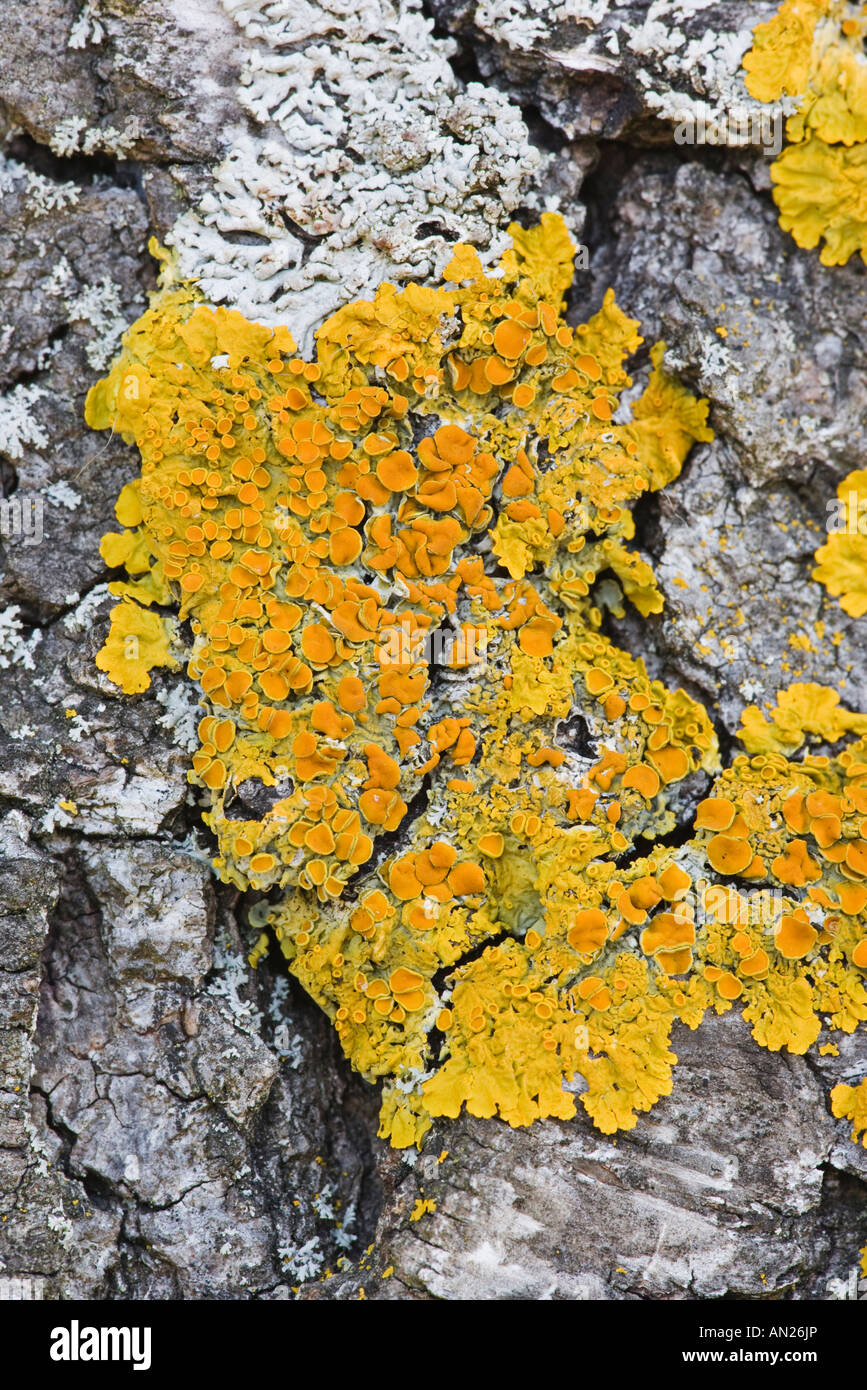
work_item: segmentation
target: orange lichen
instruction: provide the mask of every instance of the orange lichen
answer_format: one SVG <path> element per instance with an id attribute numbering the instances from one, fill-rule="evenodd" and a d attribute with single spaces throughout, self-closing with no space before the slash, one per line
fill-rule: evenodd
<path id="1" fill-rule="evenodd" d="M 695 820 L 696 829 L 707 829 L 719 832 L 728 831 L 735 818 L 735 807 L 731 802 L 720 798 L 706 798 L 698 804 Z"/>
<path id="2" fill-rule="evenodd" d="M 661 344 L 652 349 L 648 384 L 624 418 L 625 360 L 641 340 L 610 294 L 589 323 L 572 328 L 561 319 L 572 251 L 561 220 L 546 215 L 537 229 L 516 229 L 497 276 L 486 276 L 472 248 L 456 247 L 444 288 L 381 286 L 373 300 L 348 305 L 320 328 L 316 362 L 303 361 L 288 334 L 203 305 L 190 287 L 167 283 L 126 337 L 122 358 L 88 398 L 88 420 L 137 442 L 142 478 L 118 500 L 121 534 L 103 545 L 106 559 L 127 568 L 113 586 L 124 623 L 175 604 L 192 634 L 187 666 L 205 705 L 190 780 L 201 788 L 222 879 L 261 892 L 250 920 L 275 935 L 293 973 L 327 1013 L 352 1064 L 370 1079 L 384 1078 L 381 1131 L 400 1147 L 418 1141 L 436 1116 L 498 1114 L 510 1124 L 574 1114 L 573 1075 L 585 1078 L 581 1105 L 604 1132 L 629 1127 L 671 1087 L 670 1029 L 741 1001 L 759 1042 L 803 1052 L 819 1033 L 818 1011 L 850 1031 L 867 1013 L 862 971 L 866 869 L 867 753 L 857 744 L 834 758 L 790 763 L 777 751 L 739 758 L 722 773 L 709 715 L 682 690 L 671 690 L 604 635 L 602 604 L 658 613 L 663 601 L 648 563 L 630 549 L 633 502 L 676 477 L 694 440 L 708 438 L 705 408 L 663 371 Z M 716 775 L 686 846 L 667 843 L 685 777 Z M 740 891 L 695 880 L 711 870 L 785 893 L 785 908 L 751 920 Z M 270 807 L 254 819 L 236 798 L 249 781 Z M 579 711 L 594 752 L 578 753 L 569 727 Z M 129 683 L 112 635 L 105 648 L 113 680 Z"/>
<path id="3" fill-rule="evenodd" d="M 812 927 L 803 910 L 794 914 L 782 915 L 775 939 L 775 944 L 778 951 L 788 959 L 799 959 L 808 955 L 818 942 L 818 932 Z"/>

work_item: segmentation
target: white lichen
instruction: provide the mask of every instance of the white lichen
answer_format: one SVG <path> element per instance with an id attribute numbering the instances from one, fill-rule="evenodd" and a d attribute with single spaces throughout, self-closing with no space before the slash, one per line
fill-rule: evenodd
<path id="1" fill-rule="evenodd" d="M 92 723 L 80 716 L 76 715 L 69 726 L 68 734 L 70 741 L 77 743 L 81 741 L 83 737 L 89 737 L 93 731 Z"/>
<path id="2" fill-rule="evenodd" d="M 73 288 L 75 283 L 73 269 L 65 255 L 61 254 L 52 267 L 51 273 L 42 281 L 42 289 L 49 297 L 64 299 Z"/>
<path id="3" fill-rule="evenodd" d="M 196 277 L 211 301 L 230 304 L 251 318 L 268 323 L 291 320 L 295 335 L 308 350 L 313 329 L 337 306 L 366 293 L 379 280 L 425 279 L 441 270 L 456 239 L 472 240 L 489 262 L 503 250 L 505 225 L 546 160 L 530 143 L 520 111 L 501 94 L 474 82 L 463 89 L 447 63 L 453 43 L 434 38 L 417 0 L 244 0 L 221 0 L 240 32 L 246 56 L 238 99 L 251 118 L 248 130 L 237 130 L 215 174 L 213 187 L 194 211 L 181 216 L 170 235 L 184 273 Z"/>
<path id="4" fill-rule="evenodd" d="M 246 958 L 236 953 L 230 940 L 224 932 L 218 932 L 215 937 L 213 965 L 214 973 L 208 992 L 219 999 L 226 1007 L 234 1024 L 242 1031 L 259 1037 L 263 1023 L 261 1011 L 250 1001 L 241 997 L 241 991 L 249 985 L 250 968 Z"/>
<path id="5" fill-rule="evenodd" d="M 121 287 L 108 276 L 104 276 L 101 280 L 85 287 L 67 302 L 67 310 L 70 322 L 79 322 L 90 326 L 94 335 L 86 345 L 85 354 L 89 365 L 97 372 L 106 369 L 117 353 L 122 335 L 127 325 L 127 318 L 124 312 Z"/>
<path id="6" fill-rule="evenodd" d="M 60 479 L 48 486 L 44 491 L 45 500 L 71 511 L 77 510 L 82 503 L 83 499 L 80 493 L 73 489 L 66 480 Z"/>
<path id="7" fill-rule="evenodd" d="M 48 435 L 32 413 L 35 403 L 46 396 L 46 392 L 36 384 L 17 385 L 7 394 L 0 396 L 0 452 L 13 461 L 22 458 L 25 447 L 30 446 L 41 448 L 48 444 Z"/>
<path id="8" fill-rule="evenodd" d="M 66 798 L 58 798 L 46 811 L 39 823 L 39 830 L 44 833 L 50 833 L 56 829 L 76 825 L 76 812 L 67 808 L 73 804 L 62 805 L 61 801 Z"/>
<path id="9" fill-rule="evenodd" d="M 20 193 L 24 198 L 27 211 L 33 217 L 39 217 L 74 206 L 80 198 L 80 189 L 76 183 L 48 178 L 10 158 L 0 154 L 0 193 Z"/>
<path id="10" fill-rule="evenodd" d="M 348 1204 L 334 1236 L 335 1244 L 342 1249 L 350 1249 L 358 1237 L 354 1231 L 356 1217 L 356 1204 L 354 1200 Z"/>
<path id="11" fill-rule="evenodd" d="M 156 690 L 156 701 L 164 707 L 164 713 L 157 718 L 157 723 L 169 732 L 175 745 L 189 752 L 193 751 L 199 746 L 198 725 L 202 717 L 202 709 L 196 690 L 185 682 L 170 686 L 162 686 Z"/>
<path id="12" fill-rule="evenodd" d="M 50 147 L 55 154 L 62 157 L 69 157 L 78 152 L 81 136 L 86 127 L 86 120 L 82 117 L 71 116 L 58 123 L 54 130 L 50 140 Z"/>
<path id="13" fill-rule="evenodd" d="M 319 1219 L 327 1221 L 336 1221 L 337 1217 L 335 1204 L 336 1200 L 336 1192 L 332 1184 L 326 1183 L 319 1192 L 315 1194 L 312 1200 L 313 1210 Z"/>
<path id="14" fill-rule="evenodd" d="M 319 1237 L 314 1235 L 303 1245 L 295 1249 L 290 1246 L 279 1246 L 278 1255 L 285 1273 L 299 1284 L 318 1276 L 324 1267 L 325 1257 L 321 1249 Z"/>
<path id="15" fill-rule="evenodd" d="M 71 636 L 79 636 L 90 629 L 104 600 L 111 599 L 108 584 L 104 583 L 96 586 L 79 602 L 73 612 L 68 613 L 63 620 L 64 630 Z"/>
<path id="16" fill-rule="evenodd" d="M 83 49 L 89 45 L 98 47 L 105 35 L 105 29 L 100 21 L 94 0 L 86 0 L 72 26 L 67 44 L 68 49 Z"/>
<path id="17" fill-rule="evenodd" d="M 0 668 L 7 669 L 13 666 L 20 666 L 27 670 L 33 670 L 35 665 L 33 654 L 42 637 L 41 629 L 34 629 L 29 638 L 23 637 L 23 626 L 19 618 L 20 608 L 16 604 L 0 610 Z"/>
<path id="18" fill-rule="evenodd" d="M 56 154 L 65 157 L 81 154 L 88 156 L 104 152 L 121 158 L 129 154 L 144 132 L 138 117 L 132 115 L 122 129 L 110 125 L 89 127 L 83 117 L 68 117 L 57 124 L 49 140 L 50 149 Z"/>
<path id="19" fill-rule="evenodd" d="M 304 1041 L 299 1033 L 290 1034 L 289 1026 L 283 1021 L 275 1030 L 273 1044 L 279 1055 L 281 1062 L 286 1064 L 291 1070 L 298 1070 L 304 1059 Z"/>

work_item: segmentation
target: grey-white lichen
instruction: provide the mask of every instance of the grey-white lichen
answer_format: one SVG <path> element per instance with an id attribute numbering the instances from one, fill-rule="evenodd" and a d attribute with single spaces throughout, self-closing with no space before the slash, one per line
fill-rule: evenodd
<path id="1" fill-rule="evenodd" d="M 23 193 L 27 210 L 32 217 L 39 217 L 74 206 L 80 199 L 80 189 L 74 182 L 51 179 L 0 153 L 0 193 Z"/>
<path id="2" fill-rule="evenodd" d="M 96 46 L 100 44 L 105 35 L 105 30 L 100 20 L 94 0 L 84 0 L 82 7 L 70 31 L 67 47 L 71 49 L 82 49 L 89 46 Z"/>
<path id="3" fill-rule="evenodd" d="M 57 506 L 61 506 L 67 510 L 73 511 L 78 509 L 81 505 L 83 500 L 81 494 L 71 487 L 65 479 L 59 479 L 45 488 L 44 493 L 45 499 Z"/>
<path id="4" fill-rule="evenodd" d="M 308 348 L 312 331 L 332 310 L 384 280 L 424 279 L 441 269 L 455 240 L 470 240 L 490 262 L 505 248 L 505 226 L 547 160 L 531 143 L 519 109 L 500 93 L 475 82 L 463 88 L 448 65 L 453 42 L 435 38 L 417 0 L 231 0 L 221 1 L 238 28 L 244 59 L 239 100 L 251 119 L 247 130 L 234 132 L 211 186 L 195 210 L 180 217 L 170 236 L 184 273 L 195 278 L 212 301 L 229 304 L 254 320 L 272 324 L 291 318 L 294 336 Z"/>
<path id="5" fill-rule="evenodd" d="M 102 371 L 109 365 L 116 354 L 123 334 L 127 326 L 128 316 L 124 309 L 121 287 L 108 276 L 104 276 L 101 280 L 85 286 L 67 302 L 69 321 L 88 325 L 93 333 L 85 347 L 85 355 L 90 366 L 96 371 Z"/>
<path id="6" fill-rule="evenodd" d="M 19 384 L 0 398 L 0 453 L 12 460 L 21 459 L 25 446 L 43 447 L 48 444 L 48 437 L 42 426 L 33 414 L 34 405 L 46 396 L 44 389 L 35 384 Z"/>
<path id="7" fill-rule="evenodd" d="M 560 5 L 547 0 L 480 0 L 471 10 L 472 26 L 498 45 L 504 45 L 513 52 L 556 72 L 573 70 L 608 71 L 622 78 L 626 66 L 640 88 L 644 106 L 667 123 L 701 119 L 713 130 L 726 131 L 726 119 L 733 110 L 769 114 L 746 92 L 740 61 L 751 44 L 756 15 L 747 6 L 730 8 L 723 28 L 701 20 L 702 12 L 718 6 L 715 0 L 653 0 L 640 6 L 633 0 L 564 0 Z M 565 102 L 559 108 L 560 123 L 570 137 L 578 133 L 578 120 L 571 128 Z M 740 143 L 723 132 L 720 143 Z M 575 110 L 580 117 L 580 98 L 576 89 Z M 770 111 L 784 110 L 781 103 Z"/>
<path id="8" fill-rule="evenodd" d="M 18 605 L 12 605 L 0 611 L 0 668 L 4 669 L 16 665 L 32 671 L 35 665 L 33 655 L 35 648 L 42 639 L 42 632 L 37 627 L 28 638 L 23 635 L 23 626 L 19 617 L 20 609 Z"/>

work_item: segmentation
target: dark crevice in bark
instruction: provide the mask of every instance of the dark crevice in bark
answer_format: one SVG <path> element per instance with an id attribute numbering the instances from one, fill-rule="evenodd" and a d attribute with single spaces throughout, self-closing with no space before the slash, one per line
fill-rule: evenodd
<path id="1" fill-rule="evenodd" d="M 142 173 L 140 163 L 103 153 L 59 155 L 24 130 L 12 137 L 6 148 L 7 156 L 37 173 L 56 182 L 75 182 L 85 186 L 95 183 L 99 186 L 131 189 L 142 197 Z"/>

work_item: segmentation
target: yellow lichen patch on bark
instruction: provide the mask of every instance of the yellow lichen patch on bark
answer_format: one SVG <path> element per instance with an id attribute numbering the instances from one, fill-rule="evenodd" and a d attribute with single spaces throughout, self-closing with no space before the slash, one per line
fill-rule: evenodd
<path id="1" fill-rule="evenodd" d="M 843 265 L 857 252 L 867 262 L 867 60 L 864 51 L 867 17 L 863 7 L 844 0 L 786 0 L 775 17 L 754 29 L 754 43 L 743 61 L 747 91 L 762 102 L 777 102 L 781 97 L 798 98 L 798 107 L 785 124 L 788 143 L 771 167 L 775 201 L 780 211 L 780 224 L 802 248 L 813 249 L 823 242 L 819 257 L 824 265 Z"/>
<path id="2" fill-rule="evenodd" d="M 816 1034 L 819 1011 L 848 1031 L 867 1015 L 861 960 L 867 760 L 860 749 L 792 764 L 775 749 L 721 770 L 710 716 L 682 690 L 671 690 L 604 634 L 605 610 L 656 613 L 664 601 L 648 562 L 633 550 L 632 504 L 677 476 L 694 441 L 710 439 L 705 407 L 666 373 L 657 344 L 644 390 L 626 410 L 627 360 L 642 340 L 610 292 L 589 322 L 573 328 L 562 317 L 573 252 L 563 221 L 547 213 L 537 228 L 515 229 L 498 275 L 487 275 L 472 247 L 457 246 L 441 287 L 381 285 L 373 298 L 346 306 L 320 328 L 315 361 L 299 356 L 290 335 L 202 303 L 193 288 L 167 279 L 125 338 L 120 360 L 88 396 L 87 420 L 137 443 L 142 476 L 122 492 L 103 557 L 126 574 L 111 585 L 119 602 L 99 663 L 123 689 L 143 688 L 141 648 L 134 666 L 121 638 L 154 630 L 145 659 L 168 654 L 164 607 L 176 608 L 191 635 L 186 666 L 201 695 L 202 717 L 189 779 L 201 788 L 223 880 L 267 894 L 252 909 L 254 966 L 273 933 L 294 975 L 328 1015 L 353 1066 L 384 1085 L 380 1132 L 400 1147 L 419 1141 L 436 1116 L 497 1115 L 513 1126 L 573 1114 L 580 1075 L 582 1107 L 605 1132 L 628 1127 L 672 1087 L 671 1028 L 741 1005 L 763 1044 L 802 1052 Z M 715 776 L 688 844 L 669 844 L 684 778 Z M 802 733 L 833 715 L 844 733 L 861 727 L 817 699 L 794 711 Z"/>
<path id="3" fill-rule="evenodd" d="M 180 664 L 171 651 L 173 633 L 171 621 L 156 612 L 145 609 L 133 601 L 124 600 L 113 608 L 109 634 L 105 644 L 97 656 L 96 663 L 126 694 L 140 693 L 150 687 L 150 671 L 158 667 L 176 668 Z"/>
<path id="4" fill-rule="evenodd" d="M 835 1086 L 831 1092 L 831 1106 L 834 1117 L 849 1119 L 852 1123 L 852 1140 L 857 1143 L 863 1134 L 862 1144 L 867 1148 L 867 1077 L 856 1086 L 841 1084 Z"/>
<path id="5" fill-rule="evenodd" d="M 856 470 L 842 480 L 837 489 L 837 514 L 825 544 L 816 551 L 815 558 L 818 563 L 811 576 L 824 585 L 832 596 L 839 598 L 841 608 L 852 617 L 858 618 L 867 613 L 867 470 Z"/>
<path id="6" fill-rule="evenodd" d="M 767 716 L 756 706 L 749 706 L 743 712 L 738 737 L 750 753 L 792 752 L 800 748 L 811 734 L 817 741 L 834 744 L 850 733 L 867 734 L 867 714 L 848 711 L 840 705 L 840 694 L 832 688 L 814 683 L 796 683 L 778 692 L 775 706 L 768 709 Z"/>

